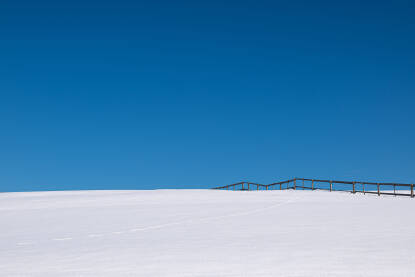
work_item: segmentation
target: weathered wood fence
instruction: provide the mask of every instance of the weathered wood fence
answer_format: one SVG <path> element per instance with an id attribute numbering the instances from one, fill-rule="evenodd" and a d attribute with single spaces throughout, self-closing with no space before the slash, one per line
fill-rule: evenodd
<path id="1" fill-rule="evenodd" d="M 213 189 L 226 190 L 237 190 L 241 191 L 260 190 L 285 190 L 289 189 L 298 190 L 315 190 L 338 191 L 342 191 L 354 193 L 385 195 L 402 196 L 408 196 L 414 198 L 414 184 L 388 183 L 377 183 L 373 182 L 351 181 L 326 180 L 302 178 L 296 178 L 280 182 L 268 184 L 268 185 L 249 182 L 242 182 L 213 188 Z"/>

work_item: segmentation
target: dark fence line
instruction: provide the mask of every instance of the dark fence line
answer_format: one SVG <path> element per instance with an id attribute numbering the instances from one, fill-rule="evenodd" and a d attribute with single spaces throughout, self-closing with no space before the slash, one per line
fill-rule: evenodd
<path id="1" fill-rule="evenodd" d="M 408 196 L 414 198 L 414 184 L 390 183 L 377 183 L 373 182 L 351 181 L 328 180 L 301 178 L 295 178 L 289 180 L 268 184 L 267 185 L 249 182 L 239 182 L 237 183 L 213 188 L 213 189 L 226 190 L 252 191 L 253 190 L 285 190 L 289 189 L 298 190 L 315 190 L 338 191 L 342 191 L 354 193 L 385 195 L 404 196 Z"/>

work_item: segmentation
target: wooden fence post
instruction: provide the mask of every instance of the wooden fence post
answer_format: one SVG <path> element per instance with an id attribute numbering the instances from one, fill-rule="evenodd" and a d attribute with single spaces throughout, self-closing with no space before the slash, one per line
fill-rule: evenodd
<path id="1" fill-rule="evenodd" d="M 249 192 L 250 189 L 250 183 L 247 183 L 247 188 Z"/>
<path id="2" fill-rule="evenodd" d="M 296 189 L 296 179 L 294 179 L 294 186 L 293 187 L 295 191 Z"/>
<path id="3" fill-rule="evenodd" d="M 280 182 L 279 186 L 280 184 L 280 190 L 282 190 L 282 184 Z"/>
<path id="4" fill-rule="evenodd" d="M 377 185 L 378 196 L 380 196 L 380 186 L 378 182 Z"/>
<path id="5" fill-rule="evenodd" d="M 266 185 L 266 190 L 268 190 L 268 185 Z"/>
<path id="6" fill-rule="evenodd" d="M 330 193 L 332 190 L 332 181 L 330 179 Z"/>
<path id="7" fill-rule="evenodd" d="M 314 179 L 312 179 L 312 190 L 314 190 Z"/>
<path id="8" fill-rule="evenodd" d="M 353 180 L 353 193 L 357 192 L 355 190 L 355 182 Z"/>
<path id="9" fill-rule="evenodd" d="M 411 184 L 411 197 L 414 198 L 414 184 Z"/>

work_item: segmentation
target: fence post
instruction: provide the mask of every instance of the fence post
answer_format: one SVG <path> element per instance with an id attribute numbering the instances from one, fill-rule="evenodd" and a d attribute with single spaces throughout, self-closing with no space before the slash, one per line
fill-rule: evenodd
<path id="1" fill-rule="evenodd" d="M 304 191 L 304 178 L 302 181 L 302 188 Z"/>
<path id="2" fill-rule="evenodd" d="M 282 184 L 280 182 L 279 186 L 280 184 L 280 190 L 282 190 Z"/>
<path id="3" fill-rule="evenodd" d="M 364 195 L 365 193 L 365 183 L 362 183 L 363 191 Z"/>
<path id="4" fill-rule="evenodd" d="M 332 190 L 332 181 L 330 179 L 330 193 Z"/>
<path id="5" fill-rule="evenodd" d="M 249 192 L 250 189 L 250 183 L 247 183 L 247 188 Z"/>
<path id="6" fill-rule="evenodd" d="M 414 184 L 411 184 L 411 197 L 414 198 Z"/>
<path id="7" fill-rule="evenodd" d="M 355 182 L 353 180 L 353 193 L 357 192 L 355 190 Z"/>
<path id="8" fill-rule="evenodd" d="M 268 190 L 268 185 L 266 185 L 266 190 Z"/>
<path id="9" fill-rule="evenodd" d="M 377 185 L 378 196 L 380 196 L 380 186 L 378 182 Z"/>
<path id="10" fill-rule="evenodd" d="M 312 179 L 312 190 L 314 190 L 314 179 Z"/>
<path id="11" fill-rule="evenodd" d="M 296 179 L 294 179 L 294 187 L 293 187 L 295 191 L 296 189 Z"/>

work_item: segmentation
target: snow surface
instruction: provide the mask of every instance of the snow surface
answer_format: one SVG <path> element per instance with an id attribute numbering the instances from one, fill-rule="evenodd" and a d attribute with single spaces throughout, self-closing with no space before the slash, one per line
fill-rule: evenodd
<path id="1" fill-rule="evenodd" d="M 334 192 L 286 191 L 258 191 L 244 192 L 201 190 L 157 190 L 153 191 L 85 191 L 4 193 L 0 194 L 0 276 L 195 276 L 377 276 L 392 276 L 396 277 L 415 276 L 415 226 L 414 217 L 415 199 Z"/>

